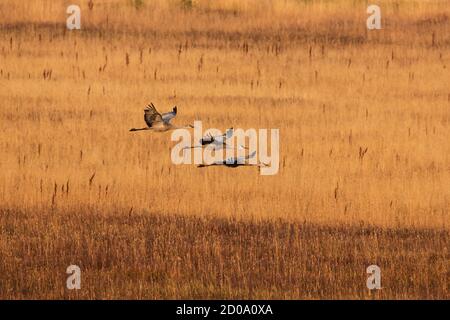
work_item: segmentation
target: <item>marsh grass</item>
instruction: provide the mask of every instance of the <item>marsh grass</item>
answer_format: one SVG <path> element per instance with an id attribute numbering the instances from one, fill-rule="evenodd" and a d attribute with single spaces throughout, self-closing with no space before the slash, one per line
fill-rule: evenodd
<path id="1" fill-rule="evenodd" d="M 191 10 L 183 9 L 180 1 L 143 1 L 138 10 L 131 1 L 82 1 L 82 30 L 69 32 L 65 27 L 67 1 L 4 1 L 0 5 L 0 183 L 1 229 L 0 296 L 4 298 L 72 298 L 64 289 L 65 269 L 71 262 L 82 265 L 86 290 L 78 293 L 81 298 L 233 297 L 390 298 L 449 298 L 446 286 L 450 192 L 450 92 L 448 88 L 450 10 L 444 1 L 381 1 L 383 30 L 368 32 L 365 28 L 365 1 L 194 1 Z M 273 177 L 261 176 L 252 168 L 199 170 L 193 166 L 174 166 L 170 160 L 170 134 L 130 134 L 127 129 L 143 124 L 142 108 L 152 100 L 161 111 L 179 106 L 176 124 L 202 120 L 205 128 L 280 128 L 280 172 Z M 384 289 L 373 297 L 364 289 L 367 265 L 376 262 L 382 265 Z"/>

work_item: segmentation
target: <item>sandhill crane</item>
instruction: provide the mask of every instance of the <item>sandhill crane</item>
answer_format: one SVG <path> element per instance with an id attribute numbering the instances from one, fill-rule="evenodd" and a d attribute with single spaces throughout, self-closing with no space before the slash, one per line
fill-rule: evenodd
<path id="1" fill-rule="evenodd" d="M 233 128 L 229 128 L 224 134 L 220 135 L 213 136 L 209 134 L 203 137 L 198 141 L 200 145 L 196 146 L 186 147 L 182 149 L 186 149 L 201 148 L 204 146 L 213 145 L 215 150 L 224 149 L 232 149 L 233 147 L 229 145 L 226 141 L 228 139 L 232 137 L 233 135 L 234 130 Z M 247 148 L 239 144 L 238 149 L 242 150 Z"/>
<path id="2" fill-rule="evenodd" d="M 171 112 L 160 114 L 156 109 L 152 102 L 144 111 L 144 119 L 148 127 L 140 128 L 133 128 L 129 131 L 151 130 L 159 132 L 162 132 L 175 129 L 184 128 L 194 128 L 190 125 L 180 127 L 173 125 L 170 121 L 176 116 L 177 112 L 177 107 L 175 106 Z"/>
<path id="3" fill-rule="evenodd" d="M 262 167 L 267 166 L 266 164 L 262 163 L 255 164 L 245 163 L 245 159 L 246 160 L 253 158 L 256 154 L 256 150 L 250 154 L 250 155 L 238 157 L 232 157 L 226 160 L 218 161 L 214 162 L 211 164 L 200 164 L 196 167 L 202 168 L 203 167 L 222 165 L 223 165 L 227 167 L 235 168 L 239 166 L 255 166 Z"/>

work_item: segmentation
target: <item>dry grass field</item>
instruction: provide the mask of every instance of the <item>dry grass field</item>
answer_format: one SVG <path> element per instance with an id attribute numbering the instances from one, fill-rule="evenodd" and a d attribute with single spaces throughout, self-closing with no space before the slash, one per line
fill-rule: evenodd
<path id="1" fill-rule="evenodd" d="M 201 1 L 157 0 L 0 1 L 0 299 L 160 299 L 164 298 L 395 299 L 449 299 L 450 177 L 450 9 L 447 1 L 377 1 L 382 11 L 382 30 L 366 30 L 368 1 L 233 0 Z M 204 128 L 280 128 L 280 170 L 276 176 L 260 176 L 256 168 L 199 167 L 171 164 L 171 133 L 127 132 L 132 127 L 143 126 L 143 108 L 152 100 L 162 112 L 178 105 L 177 125 L 202 120 Z M 382 290 L 369 291 L 366 287 L 366 266 L 377 263 L 382 271 Z M 82 269 L 82 290 L 66 290 L 66 268 L 73 263 Z M 66 7 L 74 2 L 81 7 L 81 30 L 66 30 Z"/>

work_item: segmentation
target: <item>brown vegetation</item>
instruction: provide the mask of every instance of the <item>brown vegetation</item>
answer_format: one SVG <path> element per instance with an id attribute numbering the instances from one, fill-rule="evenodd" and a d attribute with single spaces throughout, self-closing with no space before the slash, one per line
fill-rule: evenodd
<path id="1" fill-rule="evenodd" d="M 450 8 L 442 1 L 381 1 L 383 30 L 366 31 L 366 1 L 191 1 L 110 1 L 81 1 L 82 30 L 68 31 L 65 27 L 67 1 L 1 1 L 0 6 L 0 298 L 219 298 L 448 298 L 448 245 L 450 194 L 450 93 L 448 85 L 450 62 Z M 177 124 L 201 120 L 204 126 L 216 128 L 280 128 L 280 172 L 274 176 L 259 176 L 255 168 L 210 168 L 201 171 L 193 166 L 175 166 L 170 162 L 171 134 L 129 133 L 128 129 L 143 123 L 142 110 L 152 100 L 162 111 L 178 105 Z M 382 267 L 383 290 L 370 294 L 365 287 L 365 267 L 376 262 Z M 83 289 L 76 293 L 65 290 L 65 267 L 76 263 L 83 269 Z"/>

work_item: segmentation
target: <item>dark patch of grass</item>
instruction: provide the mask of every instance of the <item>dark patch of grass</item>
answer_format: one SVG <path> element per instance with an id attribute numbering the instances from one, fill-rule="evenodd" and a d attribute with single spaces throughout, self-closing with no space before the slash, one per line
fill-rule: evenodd
<path id="1" fill-rule="evenodd" d="M 448 299 L 447 278 L 449 255 L 446 249 L 449 239 L 448 231 L 442 230 L 385 229 L 373 227 L 324 226 L 280 220 L 257 222 L 213 218 L 116 213 L 101 213 L 82 208 L 78 212 L 0 210 L 0 298 L 5 299 L 121 298 L 240 298 L 245 299 L 268 298 L 292 299 L 305 298 L 387 298 Z M 65 289 L 66 269 L 69 264 L 80 265 L 82 272 L 82 289 L 76 292 Z M 372 264 L 380 265 L 382 272 L 382 290 L 370 293 L 366 287 L 366 267 Z"/>

